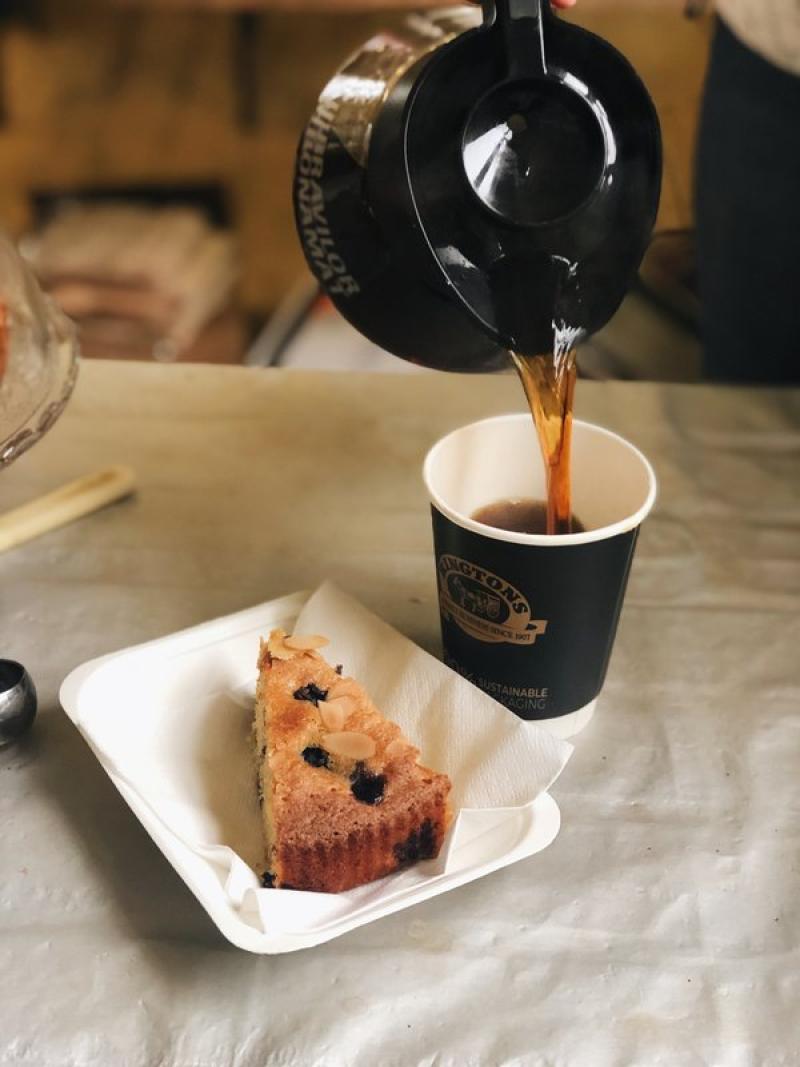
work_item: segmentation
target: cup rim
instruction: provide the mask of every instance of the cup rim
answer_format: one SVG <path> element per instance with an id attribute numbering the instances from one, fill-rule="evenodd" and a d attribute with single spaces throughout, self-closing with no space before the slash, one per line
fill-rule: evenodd
<path id="1" fill-rule="evenodd" d="M 650 462 L 638 448 L 619 434 L 593 423 L 579 419 L 573 419 L 573 428 L 579 426 L 616 441 L 629 450 L 641 463 L 645 470 L 648 481 L 648 491 L 644 502 L 637 510 L 614 523 L 580 533 L 550 535 L 546 534 L 529 534 L 503 530 L 477 521 L 451 508 L 434 489 L 431 483 L 431 472 L 440 452 L 455 435 L 469 429 L 486 424 L 523 420 L 531 421 L 530 413 L 517 412 L 484 418 L 454 429 L 441 438 L 428 450 L 423 465 L 423 479 L 431 502 L 439 512 L 461 528 L 490 539 L 525 545 L 547 547 L 561 547 L 586 544 L 607 539 L 626 533 L 640 525 L 653 507 L 657 493 L 657 482 L 655 472 Z"/>

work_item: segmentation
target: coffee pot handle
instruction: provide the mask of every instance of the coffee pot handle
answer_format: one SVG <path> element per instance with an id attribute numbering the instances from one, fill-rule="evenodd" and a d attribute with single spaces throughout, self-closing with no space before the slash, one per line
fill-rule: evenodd
<path id="1" fill-rule="evenodd" d="M 488 27 L 497 24 L 502 31 L 507 61 L 508 80 L 518 80 L 545 75 L 547 70 L 544 42 L 543 24 L 550 11 L 548 0 L 483 0 L 483 11 L 484 25 Z"/>

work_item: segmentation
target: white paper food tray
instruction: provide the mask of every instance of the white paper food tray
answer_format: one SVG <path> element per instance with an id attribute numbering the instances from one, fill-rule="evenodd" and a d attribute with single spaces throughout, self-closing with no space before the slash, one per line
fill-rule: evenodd
<path id="1" fill-rule="evenodd" d="M 260 863 L 261 829 L 255 794 L 248 693 L 252 688 L 259 637 L 276 626 L 290 631 L 309 594 L 297 593 L 92 661 L 75 669 L 61 685 L 62 705 L 146 830 L 230 943 L 255 953 L 280 953 L 317 945 L 364 924 L 447 891 L 543 850 L 556 836 L 561 822 L 558 806 L 546 791 L 524 807 L 464 811 L 457 838 L 447 845 L 447 871 L 440 860 L 423 863 L 356 890 L 337 895 L 256 889 L 251 869 Z M 145 797 L 107 755 L 122 743 L 129 759 L 147 764 L 149 780 Z"/>

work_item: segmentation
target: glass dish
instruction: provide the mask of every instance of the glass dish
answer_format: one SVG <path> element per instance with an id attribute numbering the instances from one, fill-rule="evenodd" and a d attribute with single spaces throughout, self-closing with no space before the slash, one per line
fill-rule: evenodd
<path id="1" fill-rule="evenodd" d="M 8 239 L 0 233 L 0 469 L 6 466 L 39 440 L 50 428 L 62 412 L 74 386 L 77 375 L 79 350 L 75 326 L 40 289 L 31 272 Z"/>

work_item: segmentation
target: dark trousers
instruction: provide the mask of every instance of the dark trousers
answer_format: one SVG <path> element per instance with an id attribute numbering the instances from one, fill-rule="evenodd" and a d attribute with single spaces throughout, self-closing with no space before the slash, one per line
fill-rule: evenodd
<path id="1" fill-rule="evenodd" d="M 721 20 L 717 21 L 701 114 L 696 169 L 696 212 L 699 285 L 706 374 L 710 379 L 746 382 L 800 382 L 800 78 L 778 69 L 742 44 Z"/>

